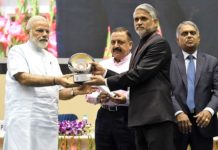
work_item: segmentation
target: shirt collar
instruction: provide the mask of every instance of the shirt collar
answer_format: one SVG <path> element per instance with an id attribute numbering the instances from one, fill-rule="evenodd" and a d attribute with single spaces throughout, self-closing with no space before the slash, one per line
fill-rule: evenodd
<path id="1" fill-rule="evenodd" d="M 182 51 L 184 58 L 185 61 L 190 54 L 188 53 L 183 50 Z M 197 58 L 197 49 L 192 55 L 196 60 Z"/>
<path id="2" fill-rule="evenodd" d="M 115 61 L 115 59 L 113 59 L 115 65 L 120 65 L 126 62 L 127 61 L 129 61 L 131 56 L 131 53 L 128 54 L 128 55 L 123 58 L 120 62 Z"/>

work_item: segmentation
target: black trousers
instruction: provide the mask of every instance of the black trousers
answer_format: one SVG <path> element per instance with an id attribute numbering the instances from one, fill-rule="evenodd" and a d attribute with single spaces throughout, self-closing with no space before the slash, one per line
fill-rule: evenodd
<path id="1" fill-rule="evenodd" d="M 119 107 L 117 111 L 110 111 L 101 107 L 98 111 L 95 127 L 95 138 L 96 150 L 135 150 L 134 135 L 133 131 L 129 128 L 128 127 L 127 123 L 128 113 L 128 107 L 122 106 L 124 107 Z"/>
<path id="2" fill-rule="evenodd" d="M 145 125 L 136 127 L 134 127 L 135 131 L 136 149 L 139 150 L 174 150 L 173 137 L 174 130 L 174 126 L 175 126 L 173 122 L 164 122 L 162 123 L 153 124 L 149 125 Z"/>
<path id="3" fill-rule="evenodd" d="M 176 125 L 175 134 L 175 140 L 174 138 L 175 144 L 175 150 L 187 150 L 188 145 L 190 145 L 191 149 L 192 150 L 212 150 L 213 144 L 213 138 L 206 138 L 201 135 L 197 126 L 196 122 L 196 118 L 192 117 L 196 114 L 188 114 L 189 118 L 192 124 L 192 132 L 188 134 L 182 134 L 179 130 L 177 126 Z"/>

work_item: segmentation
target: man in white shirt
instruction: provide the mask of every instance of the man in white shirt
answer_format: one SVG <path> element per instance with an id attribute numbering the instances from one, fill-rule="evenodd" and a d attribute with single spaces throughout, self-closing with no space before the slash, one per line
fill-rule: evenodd
<path id="1" fill-rule="evenodd" d="M 27 21 L 26 29 L 29 35 L 29 41 L 26 43 L 12 47 L 9 51 L 7 62 L 6 86 L 5 107 L 5 124 L 6 132 L 4 138 L 3 150 L 57 150 L 58 146 L 58 99 L 69 99 L 79 94 L 86 94 L 92 91 L 92 89 L 88 87 L 71 87 L 76 86 L 72 80 L 70 79 L 71 75 L 62 75 L 57 59 L 51 54 L 44 49 L 48 46 L 49 27 L 49 23 L 43 16 L 34 16 Z M 68 87 L 70 88 L 63 88 Z"/>
<path id="2" fill-rule="evenodd" d="M 97 115 L 95 127 L 95 134 L 96 150 L 135 150 L 134 137 L 133 133 L 128 127 L 128 104 L 129 104 L 127 91 L 122 90 L 114 91 L 115 95 L 112 94 L 109 89 L 105 86 L 101 86 L 97 92 L 87 95 L 87 101 L 95 104 L 100 103 L 101 105 Z M 127 29 L 122 27 L 118 27 L 113 30 L 111 36 L 111 49 L 113 57 L 103 61 L 99 63 L 104 67 L 118 73 L 124 72 L 128 70 L 130 61 L 131 55 L 130 51 L 132 47 L 132 41 L 131 36 Z"/>

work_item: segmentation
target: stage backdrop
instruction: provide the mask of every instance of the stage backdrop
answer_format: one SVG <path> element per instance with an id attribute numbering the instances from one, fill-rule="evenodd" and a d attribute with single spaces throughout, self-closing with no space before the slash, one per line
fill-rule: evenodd
<path id="1" fill-rule="evenodd" d="M 134 30 L 132 14 L 137 5 L 145 2 L 153 5 L 157 9 L 160 19 L 160 23 L 163 35 L 170 43 L 173 52 L 177 52 L 178 48 L 175 35 L 176 28 L 179 23 L 185 20 L 190 20 L 195 22 L 199 27 L 201 34 L 201 44 L 199 49 L 209 53 L 218 57 L 218 20 L 216 19 L 217 15 L 218 1 L 214 0 L 207 1 L 203 0 L 56 0 L 57 4 L 57 37 L 59 57 L 69 57 L 73 54 L 79 52 L 85 52 L 96 58 L 102 58 L 106 44 L 107 28 L 110 25 L 112 29 L 119 26 L 123 26 L 129 29 L 133 36 L 134 42 L 134 48 L 139 39 Z"/>

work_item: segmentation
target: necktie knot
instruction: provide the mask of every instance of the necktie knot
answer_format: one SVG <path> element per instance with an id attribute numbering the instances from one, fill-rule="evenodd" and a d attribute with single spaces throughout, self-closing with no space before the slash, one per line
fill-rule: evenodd
<path id="1" fill-rule="evenodd" d="M 194 56 L 193 55 L 189 55 L 188 57 L 187 55 L 187 59 L 192 60 L 194 59 Z"/>

